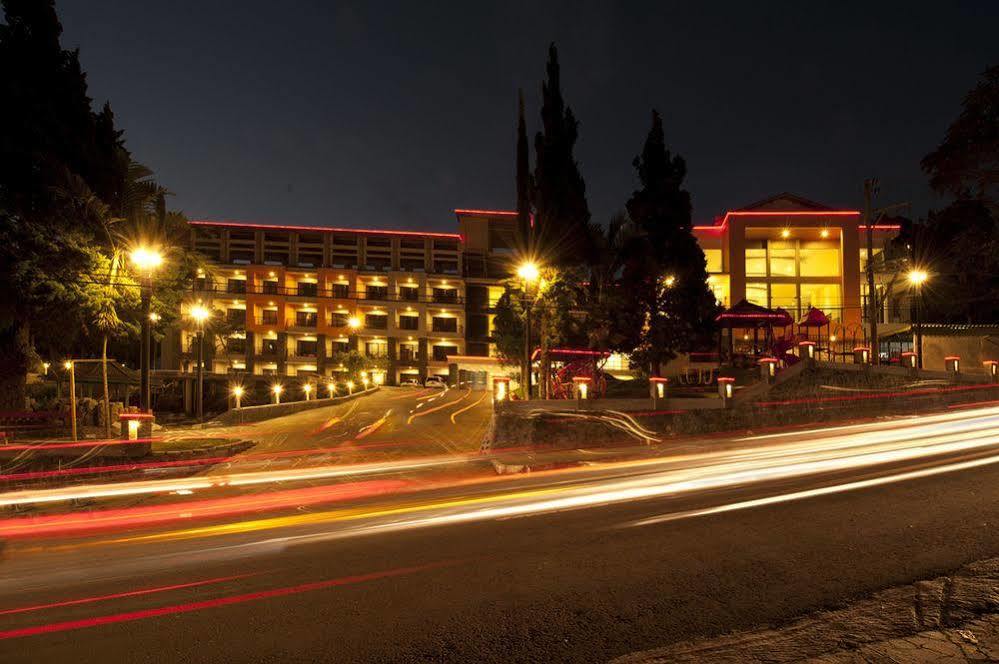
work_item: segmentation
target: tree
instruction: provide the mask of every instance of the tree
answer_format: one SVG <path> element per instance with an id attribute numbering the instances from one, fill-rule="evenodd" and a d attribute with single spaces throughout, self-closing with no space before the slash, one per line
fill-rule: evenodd
<path id="1" fill-rule="evenodd" d="M 359 379 L 361 371 L 368 371 L 375 369 L 384 368 L 385 363 L 379 363 L 356 350 L 352 350 L 333 353 L 330 359 L 330 364 L 345 371 L 349 379 Z"/>
<path id="2" fill-rule="evenodd" d="M 536 161 L 533 188 L 533 201 L 535 212 L 536 251 L 543 257 L 545 262 L 558 267 L 591 262 L 596 259 L 590 213 L 585 194 L 585 185 L 573 153 L 578 134 L 578 123 L 571 109 L 566 106 L 562 96 L 557 48 L 554 43 L 549 46 L 549 57 L 546 69 L 547 79 L 542 86 L 541 130 L 535 136 Z"/>
<path id="3" fill-rule="evenodd" d="M 985 201 L 995 215 L 999 209 L 999 122 L 999 65 L 987 69 L 976 87 L 966 95 L 960 115 L 949 127 L 941 144 L 921 161 L 922 169 L 929 175 L 931 188 L 941 193 L 947 193 L 959 198 L 970 198 Z"/>
<path id="4" fill-rule="evenodd" d="M 97 192 L 99 184 L 115 180 L 119 162 L 108 157 L 119 145 L 118 133 L 104 125 L 98 132 L 98 118 L 93 112 L 77 53 L 63 50 L 59 43 L 61 28 L 51 0 L 3 0 L 5 24 L 0 24 L 0 147 L 0 281 L 7 292 L 18 294 L 0 301 L 0 408 L 23 409 L 26 374 L 37 361 L 33 346 L 38 338 L 50 338 L 54 346 L 63 347 L 86 328 L 86 314 L 93 309 L 85 279 L 98 268 L 99 230 L 91 220 L 75 217 L 72 203 L 54 192 L 71 189 L 76 177 Z M 57 316 L 58 326 L 36 325 Z"/>
<path id="5" fill-rule="evenodd" d="M 692 232 L 690 193 L 682 188 L 687 166 L 682 157 L 672 155 L 666 146 L 661 116 L 653 109 L 651 127 L 640 155 L 634 161 L 642 188 L 634 192 L 627 204 L 628 213 L 645 241 L 631 244 L 624 262 L 622 285 L 627 291 L 635 294 L 636 301 L 645 317 L 642 340 L 632 355 L 633 364 L 655 375 L 662 364 L 676 357 L 677 353 L 688 351 L 707 345 L 714 334 L 715 298 L 707 283 L 706 259 Z"/>

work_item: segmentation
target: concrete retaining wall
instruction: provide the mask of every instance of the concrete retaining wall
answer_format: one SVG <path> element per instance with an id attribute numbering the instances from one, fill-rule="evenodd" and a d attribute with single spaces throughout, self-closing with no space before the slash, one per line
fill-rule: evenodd
<path id="1" fill-rule="evenodd" d="M 347 395 L 339 397 L 289 402 L 277 404 L 265 404 L 245 407 L 238 409 L 232 409 L 219 416 L 216 421 L 225 425 L 231 425 L 262 421 L 303 411 L 343 403 L 374 392 L 379 388 L 372 387 L 367 390 L 356 392 L 352 395 Z"/>

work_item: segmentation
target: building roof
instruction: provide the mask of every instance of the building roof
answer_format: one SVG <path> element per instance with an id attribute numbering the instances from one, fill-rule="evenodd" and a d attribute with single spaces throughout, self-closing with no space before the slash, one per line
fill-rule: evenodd
<path id="1" fill-rule="evenodd" d="M 785 211 L 796 210 L 804 210 L 827 211 L 834 210 L 831 207 L 805 198 L 789 192 L 783 192 L 735 210 L 739 212 L 761 210 Z"/>
<path id="2" fill-rule="evenodd" d="M 267 230 L 317 232 L 327 233 L 331 232 L 373 235 L 408 236 L 415 236 L 437 238 L 444 238 L 462 240 L 462 236 L 457 233 L 451 233 L 424 231 L 351 228 L 323 226 L 270 224 L 230 220 L 192 220 L 187 223 L 194 226 L 240 228 Z"/>

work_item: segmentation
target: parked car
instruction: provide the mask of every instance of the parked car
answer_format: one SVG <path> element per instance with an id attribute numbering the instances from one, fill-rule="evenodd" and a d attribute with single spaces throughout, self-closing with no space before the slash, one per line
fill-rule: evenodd
<path id="1" fill-rule="evenodd" d="M 417 387 L 421 386 L 420 380 L 413 378 L 405 379 L 400 382 L 400 386 Z"/>
<path id="2" fill-rule="evenodd" d="M 438 376 L 428 376 L 425 382 L 425 387 L 446 387 L 446 381 L 442 377 Z"/>

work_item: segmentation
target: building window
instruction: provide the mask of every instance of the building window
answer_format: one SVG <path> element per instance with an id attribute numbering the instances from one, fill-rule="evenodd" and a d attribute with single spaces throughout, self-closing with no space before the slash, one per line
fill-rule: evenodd
<path id="1" fill-rule="evenodd" d="M 350 351 L 350 345 L 348 341 L 333 341 L 331 346 L 333 353 L 345 353 Z"/>
<path id="2" fill-rule="evenodd" d="M 277 339 L 262 339 L 262 355 L 279 355 L 279 348 Z"/>
<path id="3" fill-rule="evenodd" d="M 278 311 L 275 309 L 264 309 L 262 312 L 262 323 L 266 325 L 274 325 L 278 324 Z"/>
<path id="4" fill-rule="evenodd" d="M 400 298 L 405 301 L 419 301 L 419 288 L 415 286 L 404 286 L 400 288 Z"/>
<path id="5" fill-rule="evenodd" d="M 386 358 L 388 354 L 387 349 L 387 342 L 379 340 L 380 341 L 371 341 L 365 343 L 365 355 L 370 358 Z"/>
<path id="6" fill-rule="evenodd" d="M 278 282 L 275 280 L 267 280 L 263 282 L 263 286 L 262 290 L 263 294 L 269 294 L 276 295 L 278 292 Z"/>
<path id="7" fill-rule="evenodd" d="M 747 241 L 747 246 L 745 250 L 745 274 L 748 276 L 767 276 L 767 253 L 765 241 Z"/>
<path id="8" fill-rule="evenodd" d="M 336 328 L 343 327 L 347 327 L 349 319 L 349 314 L 346 312 L 335 312 L 331 314 L 330 322 L 330 326 Z"/>
<path id="9" fill-rule="evenodd" d="M 417 271 L 423 271 L 425 268 L 425 261 L 421 258 L 412 258 L 402 257 L 400 261 L 400 269 L 404 271 L 408 271 L 412 272 Z"/>
<path id="10" fill-rule="evenodd" d="M 833 319 L 833 314 L 837 313 L 842 305 L 840 284 L 820 284 L 800 283 L 800 300 L 802 309 L 806 309 L 811 306 L 819 309 L 826 313 Z"/>
<path id="11" fill-rule="evenodd" d="M 797 316 L 798 308 L 797 285 L 792 283 L 772 283 L 770 286 L 770 302 L 769 306 L 772 308 L 782 307 L 794 316 Z"/>
<path id="12" fill-rule="evenodd" d="M 317 323 L 317 312 L 307 311 L 296 311 L 296 325 L 303 327 L 316 327 Z"/>
<path id="13" fill-rule="evenodd" d="M 244 325 L 246 321 L 246 309 L 227 309 L 226 316 L 227 320 L 230 324 L 237 325 Z"/>
<path id="14" fill-rule="evenodd" d="M 801 277 L 833 277 L 840 276 L 840 251 L 838 245 L 828 242 L 802 242 L 799 251 L 799 268 Z"/>
<path id="15" fill-rule="evenodd" d="M 334 298 L 339 298 L 344 299 L 349 297 L 349 288 L 348 284 L 332 284 L 332 294 Z"/>
<path id="16" fill-rule="evenodd" d="M 450 261 L 438 260 L 434 262 L 434 272 L 442 274 L 457 274 L 458 269 L 456 261 Z"/>
<path id="17" fill-rule="evenodd" d="M 489 336 L 489 320 L 487 315 L 480 314 L 476 315 L 472 315 L 468 316 L 468 327 L 469 337 L 473 338 L 482 339 Z"/>
<path id="18" fill-rule="evenodd" d="M 704 249 L 703 251 L 706 261 L 706 271 L 709 273 L 718 273 L 723 272 L 722 251 L 721 249 Z"/>
<path id="19" fill-rule="evenodd" d="M 387 329 L 387 323 L 388 317 L 384 314 L 365 314 L 365 327 L 369 329 Z"/>
<path id="20" fill-rule="evenodd" d="M 227 341 L 227 351 L 232 354 L 245 354 L 246 350 L 246 339 L 242 337 L 230 337 Z"/>
<path id="21" fill-rule="evenodd" d="M 434 345 L 432 351 L 433 361 L 446 361 L 449 354 L 455 354 L 457 349 L 453 346 L 442 346 Z"/>
<path id="22" fill-rule="evenodd" d="M 316 297 L 318 293 L 318 284 L 314 282 L 299 282 L 297 285 L 297 295 L 311 297 Z"/>
<path id="23" fill-rule="evenodd" d="M 458 300 L 458 291 L 454 288 L 433 288 L 433 296 L 434 302 L 443 303 L 456 303 Z"/>
<path id="24" fill-rule="evenodd" d="M 366 299 L 373 300 L 386 300 L 388 293 L 388 286 L 375 286 L 369 285 L 366 289 Z"/>
<path id="25" fill-rule="evenodd" d="M 458 332 L 457 318 L 453 317 L 434 317 L 432 320 L 432 330 L 435 332 Z"/>
<path id="26" fill-rule="evenodd" d="M 242 294 L 246 293 L 246 279 L 237 279 L 229 278 L 227 285 L 227 290 L 229 293 Z"/>
<path id="27" fill-rule="evenodd" d="M 418 360 L 418 345 L 414 343 L 404 343 L 399 346 L 399 360 L 405 362 L 414 362 Z"/>
<path id="28" fill-rule="evenodd" d="M 296 355 L 306 357 L 316 356 L 317 354 L 318 342 L 314 340 L 297 340 L 296 345 Z"/>
<path id="29" fill-rule="evenodd" d="M 766 282 L 747 282 L 746 287 L 746 300 L 751 303 L 766 307 L 768 306 L 768 290 Z"/>
<path id="30" fill-rule="evenodd" d="M 401 315 L 399 318 L 399 328 L 405 330 L 418 330 L 419 326 L 419 317 L 414 315 Z"/>
<path id="31" fill-rule="evenodd" d="M 769 243 L 769 275 L 772 277 L 796 277 L 796 252 L 794 242 L 781 242 L 773 241 Z"/>

